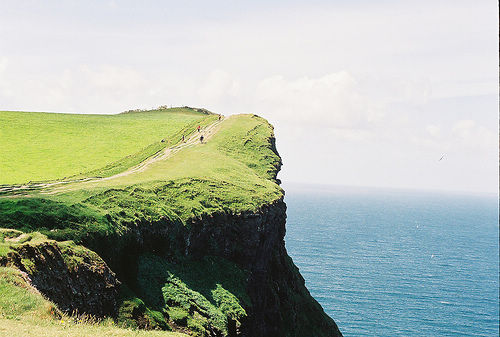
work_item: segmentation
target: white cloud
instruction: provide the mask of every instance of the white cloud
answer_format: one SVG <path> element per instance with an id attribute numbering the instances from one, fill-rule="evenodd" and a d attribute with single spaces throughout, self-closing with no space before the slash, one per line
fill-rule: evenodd
<path id="1" fill-rule="evenodd" d="M 211 71 L 208 76 L 202 85 L 198 90 L 198 93 L 202 102 L 205 102 L 205 104 L 216 104 L 220 102 L 225 99 L 239 95 L 240 84 L 227 72 L 219 69 Z"/>
<path id="2" fill-rule="evenodd" d="M 144 86 L 148 82 L 142 73 L 134 69 L 127 67 L 123 67 L 108 65 L 93 67 L 86 65 L 82 65 L 70 74 L 78 80 L 83 80 L 85 84 L 92 88 L 92 87 L 99 91 L 102 90 L 118 91 L 123 90 L 128 90 Z"/>
<path id="3" fill-rule="evenodd" d="M 4 99 L 13 95 L 13 93 L 10 87 L 11 84 L 6 75 L 8 63 L 8 59 L 5 57 L 0 57 L 0 98 L 4 98 Z"/>
<path id="4" fill-rule="evenodd" d="M 440 135 L 441 128 L 435 125 L 429 125 L 425 128 L 427 132 L 427 133 L 434 137 L 436 137 Z"/>
<path id="5" fill-rule="evenodd" d="M 42 6 L 29 6 L 14 2 L 0 13 L 2 37 L 0 63 L 0 109 L 94 113 L 112 113 L 134 108 L 148 108 L 164 104 L 201 106 L 220 113 L 254 112 L 275 123 L 279 146 L 283 150 L 285 163 L 294 160 L 295 173 L 289 175 L 291 180 L 309 179 L 303 172 L 311 172 L 318 180 L 346 184 L 362 179 L 365 184 L 382 184 L 381 175 L 399 180 L 398 186 L 454 188 L 470 188 L 465 182 L 445 182 L 432 175 L 418 181 L 419 172 L 427 167 L 421 160 L 453 152 L 457 160 L 448 173 L 458 172 L 472 181 L 479 176 L 483 184 L 470 189 L 497 190 L 493 180 L 498 174 L 498 162 L 490 153 L 498 154 L 497 108 L 491 108 L 498 92 L 497 38 L 498 18 L 495 2 L 432 1 L 416 2 L 349 3 L 323 2 L 312 6 L 306 1 L 285 5 L 260 2 L 239 6 L 196 3 L 193 8 L 155 2 L 147 6 L 110 1 L 88 5 L 64 6 L 49 0 Z M 466 166 L 472 157 L 489 168 L 478 175 L 475 166 Z M 480 100 L 488 103 L 475 104 L 476 100 L 463 100 L 472 95 L 492 95 Z"/>
<path id="6" fill-rule="evenodd" d="M 280 119 L 295 123 L 318 124 L 325 127 L 342 128 L 365 128 L 371 123 L 383 117 L 382 109 L 377 103 L 369 99 L 361 93 L 356 79 L 346 71 L 335 72 L 317 78 L 303 77 L 287 81 L 283 76 L 275 76 L 264 79 L 257 85 L 256 98 L 261 111 L 269 111 L 273 119 Z"/>
<path id="7" fill-rule="evenodd" d="M 458 121 L 454 124 L 452 129 L 453 133 L 461 138 L 465 139 L 470 138 L 471 135 L 473 131 L 476 126 L 476 122 L 472 120 L 461 120 L 459 121 Z"/>
<path id="8" fill-rule="evenodd" d="M 329 129 L 329 134 L 337 140 L 345 140 L 351 142 L 363 142 L 368 140 L 373 137 L 373 133 L 369 131 L 360 129 L 353 129 L 337 128 Z"/>
<path id="9" fill-rule="evenodd" d="M 7 67 L 8 59 L 5 57 L 0 57 L 0 75 L 5 71 Z"/>
<path id="10" fill-rule="evenodd" d="M 416 145 L 419 149 L 427 149 L 431 151 L 456 153 L 456 154 L 464 157 L 473 153 L 478 154 L 482 152 L 491 154 L 496 152 L 498 148 L 498 139 L 494 132 L 483 125 L 479 125 L 475 120 L 465 119 L 456 121 L 450 126 L 444 128 L 434 125 L 428 125 L 425 129 L 425 133 L 420 132 L 410 137 L 411 142 Z"/>
<path id="11" fill-rule="evenodd" d="M 452 129 L 452 133 L 454 137 L 455 142 L 460 142 L 461 145 L 470 148 L 479 150 L 486 149 L 498 149 L 498 135 L 496 135 L 489 129 L 483 126 L 479 125 L 473 120 L 459 120 L 453 125 Z"/>

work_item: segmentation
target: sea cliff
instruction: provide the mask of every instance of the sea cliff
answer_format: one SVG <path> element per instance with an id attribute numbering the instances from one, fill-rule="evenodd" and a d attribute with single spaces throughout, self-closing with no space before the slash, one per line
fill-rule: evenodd
<path id="1" fill-rule="evenodd" d="M 10 195 L 0 199 L 0 227 L 7 228 L 3 230 L 2 243 L 6 249 L 0 256 L 0 264 L 20 270 L 27 275 L 32 285 L 65 312 L 87 313 L 99 317 L 111 317 L 121 326 L 148 329 L 172 330 L 200 336 L 341 336 L 338 327 L 309 293 L 298 269 L 288 255 L 285 246 L 286 207 L 277 176 L 281 165 L 271 125 L 256 115 L 241 115 L 222 122 L 207 136 L 206 144 L 194 144 L 170 158 L 153 163 L 146 170 L 131 173 L 132 181 L 119 176 L 114 184 L 104 179 L 95 179 L 86 185 L 81 182 L 68 182 L 63 190 L 49 190 L 36 195 Z"/>

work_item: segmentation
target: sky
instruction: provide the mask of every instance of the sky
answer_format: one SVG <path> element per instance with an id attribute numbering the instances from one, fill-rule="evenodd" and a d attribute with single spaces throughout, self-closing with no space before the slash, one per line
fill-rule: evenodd
<path id="1" fill-rule="evenodd" d="M 295 183 L 441 190 L 474 193 L 498 193 L 498 92 L 498 6 L 496 1 L 477 0 L 427 1 L 382 0 L 242 1 L 40 1 L 5 0 L 0 2 L 0 110 L 42 111 L 86 113 L 114 113 L 137 108 L 150 108 L 162 105 L 203 107 L 222 114 L 253 113 L 263 116 L 274 125 L 278 148 L 284 164 L 279 177 L 285 183 Z"/>

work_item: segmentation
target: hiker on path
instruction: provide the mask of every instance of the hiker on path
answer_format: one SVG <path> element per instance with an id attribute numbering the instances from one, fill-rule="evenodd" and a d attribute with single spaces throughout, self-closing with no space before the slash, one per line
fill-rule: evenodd
<path id="1" fill-rule="evenodd" d="M 218 118 L 219 122 L 221 119 L 221 115 L 219 113 Z"/>
<path id="2" fill-rule="evenodd" d="M 200 125 L 198 125 L 197 130 L 199 133 L 200 131 Z"/>
<path id="3" fill-rule="evenodd" d="M 203 143 L 204 136 L 202 134 L 200 137 L 200 142 Z"/>
<path id="4" fill-rule="evenodd" d="M 182 142 L 185 142 L 185 137 L 186 136 L 182 135 Z"/>

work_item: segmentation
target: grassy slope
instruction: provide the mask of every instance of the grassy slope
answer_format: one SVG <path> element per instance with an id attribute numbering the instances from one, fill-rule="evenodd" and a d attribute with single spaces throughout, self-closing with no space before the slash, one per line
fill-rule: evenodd
<path id="1" fill-rule="evenodd" d="M 218 211 L 239 212 L 247 210 L 254 210 L 281 197 L 283 192 L 273 179 L 280 165 L 280 159 L 271 147 L 269 141 L 273 134 L 272 128 L 264 119 L 251 115 L 237 115 L 229 118 L 222 123 L 218 132 L 206 143 L 187 148 L 162 161 L 157 162 L 143 172 L 114 179 L 89 183 L 75 183 L 64 187 L 71 191 L 52 195 L 37 194 L 30 198 L 0 198 L 0 227 L 20 229 L 25 231 L 40 230 L 52 238 L 63 240 L 73 239 L 77 241 L 88 234 L 97 232 L 104 233 L 127 231 L 127 225 L 142 219 L 156 221 L 163 217 L 173 220 L 185 221 L 191 217 Z"/>
<path id="2" fill-rule="evenodd" d="M 0 336 L 10 337 L 14 336 L 21 337 L 65 337 L 69 336 L 76 337 L 101 336 L 110 337 L 186 337 L 189 335 L 174 332 L 158 331 L 145 331 L 119 328 L 112 324 L 86 324 L 64 323 L 34 319 L 28 319 L 18 320 L 4 319 L 0 317 Z"/>
<path id="3" fill-rule="evenodd" d="M 169 205 L 169 209 L 183 220 L 205 213 L 221 210 L 237 212 L 255 209 L 282 196 L 282 191 L 274 180 L 281 160 L 269 145 L 269 140 L 273 135 L 272 127 L 262 118 L 252 115 L 237 115 L 229 118 L 222 123 L 217 133 L 206 143 L 184 149 L 166 160 L 153 163 L 147 170 L 114 179 L 89 183 L 75 183 L 64 188 L 73 191 L 61 194 L 55 199 L 79 201 L 96 206 L 106 205 L 107 210 L 112 210 L 115 205 L 122 210 L 127 199 L 132 205 L 136 199 L 142 203 L 147 200 L 154 201 L 156 205 Z M 160 211 L 161 216 L 165 216 L 164 212 Z"/>
<path id="4" fill-rule="evenodd" d="M 92 322 L 93 320 L 70 317 L 60 314 L 54 304 L 47 300 L 26 282 L 19 271 L 11 268 L 0 267 L 0 313 L 0 336 L 35 336 L 39 337 L 48 336 L 134 336 L 182 337 L 187 335 L 177 333 L 158 331 L 137 331 L 118 327 L 111 320 L 100 323 Z"/>
<path id="5" fill-rule="evenodd" d="M 60 179 L 88 172 L 99 175 L 109 173 L 113 174 L 143 160 L 165 146 L 167 142 L 161 143 L 162 139 L 178 141 L 181 136 L 179 132 L 184 129 L 186 133 L 193 132 L 195 125 L 208 115 L 183 108 L 142 112 L 126 113 L 115 115 L 88 115 L 29 112 L 14 112 L 4 111 L 0 112 L 0 168 L 0 184 L 13 184 Z M 127 160 L 110 172 L 104 172 L 100 169 L 128 156 Z"/>
<path id="6" fill-rule="evenodd" d="M 28 197 L 0 197 L 0 227 L 20 229 L 26 232 L 40 231 L 52 239 L 90 242 L 93 236 L 101 237 L 116 233 L 124 233 L 137 221 L 144 220 L 154 222 L 162 218 L 166 218 L 182 223 L 192 217 L 219 211 L 238 212 L 255 209 L 282 197 L 283 192 L 274 180 L 280 165 L 280 158 L 274 151 L 270 141 L 273 136 L 272 127 L 263 119 L 254 115 L 239 115 L 228 118 L 219 125 L 219 130 L 208 142 L 183 149 L 165 160 L 156 162 L 144 171 L 113 179 L 87 183 L 80 182 L 67 185 L 57 194 L 36 193 Z M 173 322 L 204 335 L 211 324 L 225 333 L 228 318 L 237 320 L 245 315 L 241 305 L 249 301 L 241 286 L 244 282 L 232 282 L 232 277 L 239 274 L 244 281 L 246 273 L 224 260 L 210 260 L 210 266 L 218 266 L 218 272 L 211 277 L 206 277 L 212 270 L 198 261 L 184 261 L 177 265 L 149 257 L 142 257 L 144 272 L 139 273 L 137 282 L 152 284 L 148 277 L 157 273 L 155 281 L 160 282 L 154 289 L 146 286 L 135 289 L 149 308 L 143 310 L 163 310 Z M 133 294 L 127 294 L 122 309 L 126 312 L 138 307 L 144 307 L 144 303 Z M 150 295 L 160 290 L 166 303 L 154 303 Z M 198 275 L 190 270 L 202 270 L 202 274 Z M 208 312 L 211 317 L 209 321 L 205 318 Z M 194 312 L 191 304 L 197 308 Z"/>

